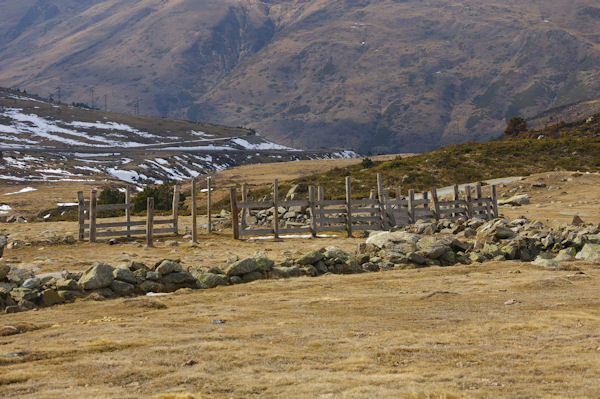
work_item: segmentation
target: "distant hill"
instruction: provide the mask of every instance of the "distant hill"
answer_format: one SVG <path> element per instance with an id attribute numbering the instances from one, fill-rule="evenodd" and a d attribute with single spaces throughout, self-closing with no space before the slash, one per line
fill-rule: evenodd
<path id="1" fill-rule="evenodd" d="M 427 153 L 405 158 L 399 157 L 391 161 L 373 162 L 372 166 L 365 168 L 360 164 L 344 168 L 336 168 L 327 172 L 296 179 L 291 184 L 324 186 L 329 194 L 340 198 L 344 196 L 344 176 L 351 175 L 355 194 L 368 196 L 367 188 L 373 187 L 378 172 L 382 174 L 384 186 L 394 188 L 401 186 L 405 194 L 412 188 L 420 191 L 427 190 L 434 186 L 439 187 L 512 176 L 525 176 L 530 174 L 557 170 L 591 172 L 600 172 L 600 113 L 574 121 L 549 125 L 542 129 L 529 131 L 517 137 L 508 137 L 498 140 L 482 143 L 470 142 L 450 145 Z"/>
<path id="2" fill-rule="evenodd" d="M 429 150 L 446 144 L 468 140 L 482 141 L 500 135 L 511 115 L 529 118 L 549 108 L 600 98 L 600 6 L 591 0 L 514 1 L 373 0 L 267 0 L 23 0 L 0 2 L 0 85 L 25 88 L 32 92 L 57 95 L 60 86 L 62 99 L 104 107 L 105 96 L 109 110 L 132 113 L 137 103 L 142 114 L 251 127 L 268 138 L 289 146 L 316 149 L 323 147 L 351 147 L 366 152 L 409 152 Z"/>
<path id="3" fill-rule="evenodd" d="M 527 124 L 530 129 L 540 129 L 548 125 L 552 125 L 562 121 L 571 121 L 579 119 L 599 113 L 600 113 L 600 99 L 594 99 L 596 100 L 585 101 L 573 104 L 570 104 L 548 110 L 545 111 L 528 119 Z"/>
<path id="4" fill-rule="evenodd" d="M 227 167 L 250 163 L 357 156 L 352 151 L 303 151 L 280 145 L 267 140 L 250 129 L 238 128 L 195 122 L 112 113 L 80 106 L 60 104 L 22 92 L 0 88 L 0 182 L 5 183 L 69 180 L 86 180 L 104 176 L 139 184 L 158 183 L 167 180 L 183 180 Z"/>

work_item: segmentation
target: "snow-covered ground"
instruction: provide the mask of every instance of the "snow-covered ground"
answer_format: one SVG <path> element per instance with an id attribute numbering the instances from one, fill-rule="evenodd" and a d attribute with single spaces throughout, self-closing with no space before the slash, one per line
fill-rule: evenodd
<path id="1" fill-rule="evenodd" d="M 103 116 L 101 121 L 77 120 L 74 114 L 84 118 L 87 113 L 75 112 L 71 106 L 53 104 L 23 95 L 4 94 L 6 98 L 30 103 L 25 105 L 16 101 L 10 106 L 0 105 L 0 149 L 4 150 L 0 157 L 0 183 L 72 181 L 93 181 L 99 179 L 114 178 L 141 186 L 166 181 L 180 181 L 233 166 L 256 162 L 278 162 L 291 160 L 358 157 L 353 151 L 307 152 L 274 143 L 256 134 L 234 137 L 214 135 L 191 127 L 180 129 L 178 135 L 167 130 L 148 132 L 125 123 L 109 120 L 108 116 Z M 20 194 L 24 190 L 6 195 Z"/>

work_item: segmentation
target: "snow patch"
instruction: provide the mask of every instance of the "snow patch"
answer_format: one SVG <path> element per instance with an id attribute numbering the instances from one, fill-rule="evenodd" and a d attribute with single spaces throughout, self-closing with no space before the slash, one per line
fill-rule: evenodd
<path id="1" fill-rule="evenodd" d="M 4 194 L 5 196 L 19 194 L 29 192 L 36 191 L 38 190 L 32 187 L 27 187 L 18 191 Z"/>

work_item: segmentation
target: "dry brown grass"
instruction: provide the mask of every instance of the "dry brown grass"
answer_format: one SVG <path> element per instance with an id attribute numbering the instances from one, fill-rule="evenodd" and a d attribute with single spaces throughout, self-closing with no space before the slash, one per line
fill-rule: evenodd
<path id="1" fill-rule="evenodd" d="M 30 312 L 0 316 L 0 327 L 16 326 L 20 333 L 0 337 L 0 397 L 39 398 L 121 397 L 160 398 L 413 398 L 514 397 L 523 398 L 596 397 L 600 389 L 600 303 L 598 297 L 599 267 L 579 262 L 567 263 L 563 270 L 551 271 L 520 262 L 492 262 L 479 265 L 430 268 L 354 275 L 263 281 L 202 291 L 185 290 L 165 297 L 83 301 Z M 91 261 L 100 260 L 115 264 L 129 258 L 151 263 L 162 257 L 181 258 L 184 266 L 214 266 L 235 255 L 242 257 L 262 249 L 274 260 L 331 244 L 352 251 L 361 238 L 294 239 L 281 241 L 233 241 L 228 233 L 201 236 L 197 247 L 186 243 L 174 248 L 163 242 L 148 250 L 135 241 L 116 245 L 80 243 L 73 246 L 35 247 L 7 250 L 6 257 L 39 266 L 42 271 L 85 269 Z M 600 212 L 596 199 L 600 186 L 599 175 L 573 176 L 570 172 L 535 175 L 500 189 L 500 193 L 515 186 L 532 195 L 533 204 L 514 209 L 501 208 L 502 214 L 568 222 L 575 211 L 588 221 L 599 222 Z M 75 223 L 0 225 L 0 231 L 22 234 L 20 239 L 42 236 L 44 230 L 52 229 L 54 235 L 75 232 Z M 543 183 L 561 189 L 530 188 L 531 182 Z M 183 218 L 181 229 L 189 225 L 189 218 Z M 226 320 L 225 324 L 211 324 L 214 319 Z"/>
<path id="2" fill-rule="evenodd" d="M 599 346 L 600 306 L 597 296 L 600 273 L 596 267 L 579 264 L 585 275 L 541 270 L 527 264 L 504 262 L 481 265 L 385 272 L 381 273 L 255 282 L 250 284 L 153 298 L 167 308 L 161 309 L 136 306 L 122 299 L 99 302 L 80 302 L 27 313 L 1 316 L 2 325 L 26 321 L 46 327 L 0 339 L 1 394 L 5 397 L 74 397 L 245 398 L 338 398 L 594 397 L 600 388 Z M 4 359 L 6 353 L 20 353 L 16 359 Z M 214 319 L 226 319 L 226 324 L 211 324 Z M 504 305 L 509 299 L 517 299 L 516 305 Z"/>

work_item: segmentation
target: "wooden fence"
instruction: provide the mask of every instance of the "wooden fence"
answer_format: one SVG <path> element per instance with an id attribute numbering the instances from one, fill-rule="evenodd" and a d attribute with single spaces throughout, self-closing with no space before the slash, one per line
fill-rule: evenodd
<path id="1" fill-rule="evenodd" d="M 198 233 L 197 217 L 198 213 L 197 196 L 198 189 L 197 191 L 198 184 L 196 178 L 192 179 L 191 197 L 192 217 L 192 242 L 197 243 L 198 241 Z M 212 233 L 212 180 L 210 176 L 206 178 L 207 206 L 207 233 Z"/>
<path id="2" fill-rule="evenodd" d="M 419 220 L 426 220 L 469 218 L 477 217 L 489 220 L 498 216 L 496 187 L 492 185 L 490 197 L 483 197 L 481 183 L 475 186 L 475 197 L 472 196 L 472 186 L 465 186 L 465 198 L 461 199 L 459 193 L 459 187 L 455 184 L 453 199 L 441 201 L 438 197 L 438 190 L 434 187 L 430 192 L 423 192 L 418 199 L 414 190 L 409 190 L 407 198 L 401 195 L 401 187 L 397 187 L 395 198 L 390 198 L 389 190 L 382 188 L 381 176 L 377 175 L 377 190 L 372 190 L 369 198 L 353 199 L 352 194 L 350 177 L 346 177 L 346 197 L 341 200 L 325 200 L 325 188 L 309 186 L 308 191 L 308 199 L 279 200 L 278 180 L 274 180 L 272 200 L 254 202 L 248 201 L 247 184 L 243 184 L 240 202 L 235 186 L 230 189 L 230 196 L 234 239 L 255 235 L 273 235 L 277 239 L 282 234 L 299 234 L 306 233 L 316 236 L 320 232 L 346 231 L 350 238 L 354 230 L 383 230 L 415 223 Z M 281 227 L 279 214 L 293 206 L 305 207 L 310 213 L 310 220 L 306 225 L 290 227 Z M 251 210 L 272 209 L 273 219 L 269 227 L 252 228 L 246 223 Z"/>
<path id="3" fill-rule="evenodd" d="M 147 198 L 147 210 L 145 220 L 131 220 L 131 213 L 132 204 L 129 190 L 126 191 L 125 202 L 121 204 L 97 204 L 97 192 L 95 189 L 91 190 L 89 202 L 85 200 L 82 190 L 78 192 L 78 212 L 79 228 L 78 237 L 81 242 L 88 238 L 90 242 L 96 242 L 98 237 L 112 237 L 142 235 L 146 235 L 146 244 L 153 247 L 153 236 L 156 234 L 164 234 L 169 233 L 178 235 L 178 207 L 180 195 L 180 188 L 177 184 L 174 189 L 172 213 L 170 218 L 166 219 L 155 219 L 154 214 L 154 198 Z M 113 211 L 116 210 L 125 210 L 125 221 L 97 223 L 97 215 L 99 211 Z M 155 227 L 155 226 L 172 225 L 169 227 Z M 88 208 L 90 212 L 85 212 Z"/>

